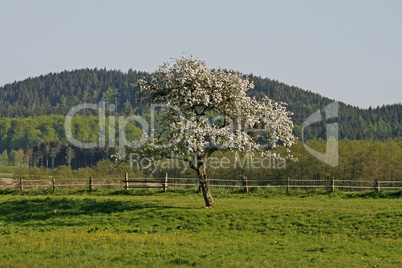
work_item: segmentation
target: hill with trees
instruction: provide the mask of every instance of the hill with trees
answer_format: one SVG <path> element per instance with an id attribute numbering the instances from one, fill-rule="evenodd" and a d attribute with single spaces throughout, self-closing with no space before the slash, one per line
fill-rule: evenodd
<path id="1" fill-rule="evenodd" d="M 140 104 L 135 102 L 132 84 L 136 83 L 139 78 L 149 79 L 149 73 L 130 70 L 126 72 L 102 69 L 81 69 L 72 71 L 64 71 L 60 73 L 52 73 L 5 85 L 0 88 L 0 117 L 14 118 L 19 117 L 32 117 L 44 115 L 66 115 L 73 106 L 82 103 L 96 103 L 103 101 L 109 104 L 116 104 L 118 115 L 140 114 L 147 111 Z M 401 136 L 402 112 L 402 104 L 398 104 L 366 109 L 362 109 L 339 102 L 339 118 L 335 121 L 339 122 L 339 139 L 347 138 L 352 140 L 368 139 L 383 140 Z M 254 82 L 255 86 L 249 93 L 259 99 L 267 96 L 276 101 L 288 103 L 288 109 L 294 113 L 292 117 L 295 124 L 295 135 L 300 136 L 301 126 L 306 119 L 317 110 L 321 110 L 323 115 L 325 105 L 332 103 L 334 101 L 317 94 L 273 80 L 252 75 L 248 75 L 249 79 Z M 326 138 L 325 121 L 306 128 L 306 136 L 310 139 Z"/>
<path id="2" fill-rule="evenodd" d="M 126 72 L 102 69 L 83 69 L 49 74 L 6 85 L 0 88 L 0 165 L 5 165 L 55 168 L 64 165 L 76 169 L 95 166 L 103 159 L 109 159 L 111 155 L 116 153 L 116 148 L 107 145 L 103 148 L 84 149 L 73 146 L 67 142 L 64 131 L 65 116 L 72 107 L 81 103 L 97 103 L 101 101 L 118 106 L 113 115 L 124 115 L 139 114 L 149 120 L 149 110 L 135 102 L 133 86 L 140 78 L 150 79 L 148 73 L 130 70 Z M 286 169 L 259 170 L 247 169 L 210 170 L 211 178 L 246 176 L 252 179 L 259 179 L 267 176 L 281 180 L 288 177 L 307 178 L 324 178 L 331 176 L 354 179 L 373 177 L 395 180 L 401 177 L 401 164 L 399 160 L 401 153 L 401 104 L 397 104 L 365 109 L 339 103 L 339 117 L 330 122 L 339 122 L 339 165 L 336 169 L 329 167 L 313 157 L 306 151 L 300 142 L 291 148 L 295 156 L 300 161 L 288 165 Z M 295 134 L 300 136 L 301 126 L 306 119 L 319 109 L 324 118 L 324 107 L 334 101 L 314 93 L 270 79 L 247 75 L 256 86 L 249 93 L 259 99 L 268 96 L 274 100 L 288 103 L 288 109 L 294 113 L 292 117 L 295 124 Z M 80 141 L 89 142 L 98 140 L 98 118 L 97 111 L 87 110 L 78 113 L 73 119 L 73 134 Z M 305 128 L 309 146 L 321 152 L 325 152 L 326 124 L 322 122 Z M 129 141 L 138 139 L 142 133 L 134 123 L 128 123 L 125 129 L 125 135 Z M 183 174 L 180 169 L 156 170 L 155 176 L 161 176 L 165 171 L 178 176 L 194 176 L 194 174 Z M 115 137 L 119 138 L 119 123 L 117 119 Z M 225 157 L 234 158 L 229 152 Z M 107 130 L 109 121 L 105 120 Z M 108 131 L 105 140 L 109 140 Z"/>

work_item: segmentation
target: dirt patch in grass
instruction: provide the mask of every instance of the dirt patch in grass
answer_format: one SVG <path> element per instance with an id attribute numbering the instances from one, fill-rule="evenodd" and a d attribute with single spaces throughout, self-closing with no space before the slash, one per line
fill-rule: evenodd
<path id="1" fill-rule="evenodd" d="M 0 187 L 6 187 L 15 186 L 16 184 L 15 179 L 9 178 L 0 178 Z"/>

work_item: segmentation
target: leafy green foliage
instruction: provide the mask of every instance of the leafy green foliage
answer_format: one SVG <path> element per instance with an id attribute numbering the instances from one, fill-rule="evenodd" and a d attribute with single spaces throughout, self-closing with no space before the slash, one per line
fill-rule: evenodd
<path id="1" fill-rule="evenodd" d="M 116 113 L 127 115 L 135 111 L 140 114 L 144 112 L 144 107 L 135 101 L 132 85 L 141 78 L 150 79 L 149 73 L 130 70 L 126 73 L 120 71 L 100 69 L 80 69 L 82 70 L 66 71 L 59 73 L 52 73 L 10 84 L 0 87 L 0 117 L 25 117 L 55 114 L 66 115 L 71 108 L 80 103 L 97 103 L 101 101 L 117 105 Z M 363 109 L 340 103 L 339 118 L 340 138 L 357 139 L 383 139 L 401 136 L 402 115 L 402 104 L 397 104 L 367 109 Z M 333 101 L 318 94 L 308 91 L 273 80 L 249 75 L 249 79 L 255 84 L 255 88 L 249 92 L 259 100 L 266 96 L 273 100 L 288 103 L 288 110 L 294 113 L 292 120 L 296 124 L 295 135 L 300 136 L 300 126 L 310 115 Z M 311 136 L 317 138 L 325 138 L 325 123 L 313 125 L 306 130 Z M 96 113 L 96 111 L 86 109 L 85 113 Z M 0 135 L 3 128 L 8 128 L 0 124 Z"/>
<path id="2" fill-rule="evenodd" d="M 0 118 L 0 165 L 7 165 L 9 164 L 21 166 L 23 163 L 32 166 L 36 165 L 51 168 L 61 165 L 70 165 L 75 168 L 93 166 L 101 159 L 109 158 L 111 154 L 115 153 L 115 148 L 96 148 L 89 150 L 69 146 L 66 139 L 64 131 L 64 123 L 65 117 L 61 115 L 50 115 L 48 116 L 43 116 L 23 118 Z M 98 117 L 93 115 L 85 115 L 77 114 L 72 121 L 72 132 L 75 138 L 82 142 L 88 142 L 97 141 L 99 133 Z M 142 133 L 138 126 L 131 122 L 126 125 L 125 130 L 126 139 L 129 141 L 138 140 Z M 119 127 L 118 120 L 116 120 L 116 131 L 115 136 L 116 144 L 119 145 Z M 105 128 L 109 129 L 109 121 L 107 119 Z M 106 140 L 109 140 L 109 132 L 106 130 Z"/>
<path id="3" fill-rule="evenodd" d="M 264 167 L 254 168 L 243 158 L 236 160 L 236 155 L 230 152 L 216 152 L 212 155 L 216 162 L 208 162 L 207 169 L 210 179 L 229 179 L 241 180 L 245 175 L 251 180 L 273 180 L 275 184 L 283 185 L 289 176 L 292 179 L 302 179 L 324 181 L 333 177 L 338 180 L 373 181 L 377 178 L 383 181 L 398 181 L 402 176 L 402 143 L 397 138 L 385 141 L 371 141 L 367 140 L 357 141 L 343 140 L 339 141 L 339 165 L 334 168 L 327 165 L 312 156 L 303 146 L 300 142 L 291 147 L 292 153 L 297 161 L 287 161 L 284 165 L 279 162 L 264 160 Z M 129 172 L 130 177 L 144 177 L 134 162 L 132 170 L 125 162 L 115 167 L 109 159 L 109 155 L 105 153 L 105 159 L 100 158 L 96 159 L 94 155 L 88 154 L 80 154 L 80 150 L 76 150 L 77 154 L 76 158 L 82 164 L 89 160 L 93 161 L 92 168 L 84 165 L 76 165 L 73 171 L 73 177 L 79 178 L 100 177 L 124 177 L 125 172 Z M 154 177 L 164 177 L 167 172 L 169 177 L 184 178 L 193 178 L 196 174 L 184 162 L 177 160 L 166 160 L 157 163 L 152 172 Z M 29 172 L 25 166 L 18 170 L 18 166 L 0 166 L 0 172 L 8 173 L 2 177 L 11 177 L 14 172 L 17 178 L 24 177 Z M 322 140 L 308 141 L 309 146 L 318 151 L 325 151 L 325 142 Z M 283 148 L 277 148 L 276 152 L 282 154 Z M 215 164 L 223 162 L 222 158 L 226 158 L 227 164 Z M 64 162 L 59 162 L 58 166 Z"/>
<path id="4" fill-rule="evenodd" d="M 336 167 L 329 166 L 314 157 L 304 148 L 302 143 L 300 142 L 291 147 L 292 154 L 297 161 L 288 160 L 284 163 L 270 159 L 264 159 L 264 164 L 258 165 L 254 169 L 250 159 L 241 158 L 230 152 L 216 152 L 211 156 L 215 158 L 215 163 L 224 163 L 222 159 L 226 160 L 227 164 L 216 164 L 209 162 L 207 170 L 210 179 L 229 179 L 241 180 L 245 175 L 250 180 L 272 180 L 273 185 L 285 185 L 287 178 L 303 180 L 313 180 L 309 185 L 314 185 L 314 179 L 320 185 L 333 177 L 338 180 L 366 181 L 368 180 L 373 181 L 377 178 L 384 181 L 398 181 L 402 176 L 402 143 L 396 139 L 392 139 L 385 141 L 375 141 L 363 140 L 361 141 L 339 140 L 339 165 Z M 157 169 L 154 174 L 155 177 L 163 177 L 166 171 L 171 177 L 194 177 L 194 175 L 185 164 L 180 163 L 177 168 L 171 164 L 160 163 Z M 307 142 L 308 146 L 315 150 L 324 152 L 326 143 L 320 139 L 318 140 L 312 140 Z M 284 155 L 288 154 L 285 149 L 278 147 L 274 152 Z"/>

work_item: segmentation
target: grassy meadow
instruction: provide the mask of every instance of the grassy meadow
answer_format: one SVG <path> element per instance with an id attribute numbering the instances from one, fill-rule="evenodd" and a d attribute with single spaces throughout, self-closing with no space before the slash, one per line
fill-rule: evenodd
<path id="1" fill-rule="evenodd" d="M 288 196 L 280 189 L 257 190 L 250 194 L 234 193 L 223 190 L 213 190 L 216 206 L 205 210 L 202 196 L 192 190 L 172 190 L 165 193 L 149 190 L 111 191 L 57 191 L 53 193 L 46 190 L 19 191 L 6 189 L 0 191 L 0 267 L 167 267 L 171 266 L 220 267 L 369 267 L 402 267 L 402 192 L 345 194 L 340 192 L 327 193 L 323 190 L 309 192 L 294 190 Z"/>

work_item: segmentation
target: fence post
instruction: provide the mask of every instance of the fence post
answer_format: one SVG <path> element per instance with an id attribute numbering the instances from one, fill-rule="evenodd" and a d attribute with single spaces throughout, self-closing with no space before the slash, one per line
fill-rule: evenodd
<path id="1" fill-rule="evenodd" d="M 380 180 L 379 182 L 378 178 L 375 179 L 376 185 L 376 192 L 378 192 L 379 194 L 380 190 Z"/>
<path id="2" fill-rule="evenodd" d="M 332 178 L 332 192 L 336 191 L 335 190 L 335 181 L 333 176 Z"/>
<path id="3" fill-rule="evenodd" d="M 168 187 L 168 173 L 166 173 L 165 176 L 163 186 L 163 191 L 166 192 Z"/>
<path id="4" fill-rule="evenodd" d="M 92 191 L 92 188 L 93 184 L 92 186 L 93 179 L 91 176 L 89 179 L 89 191 Z"/>
<path id="5" fill-rule="evenodd" d="M 287 194 L 289 194 L 289 187 L 290 181 L 290 177 L 288 177 L 287 180 L 286 193 Z"/>
<path id="6" fill-rule="evenodd" d="M 128 186 L 128 174 L 126 171 L 125 175 L 124 186 L 124 187 L 126 191 L 129 187 Z"/>
<path id="7" fill-rule="evenodd" d="M 53 188 L 52 186 L 53 189 L 53 193 L 55 190 L 55 179 L 53 176 L 52 180 L 52 184 Z"/>
<path id="8" fill-rule="evenodd" d="M 20 190 L 22 191 L 23 189 L 23 180 L 24 179 L 20 178 L 19 185 Z"/>
<path id="9" fill-rule="evenodd" d="M 248 187 L 248 183 L 247 176 L 243 176 L 243 181 L 244 193 L 248 193 L 249 191 Z"/>

